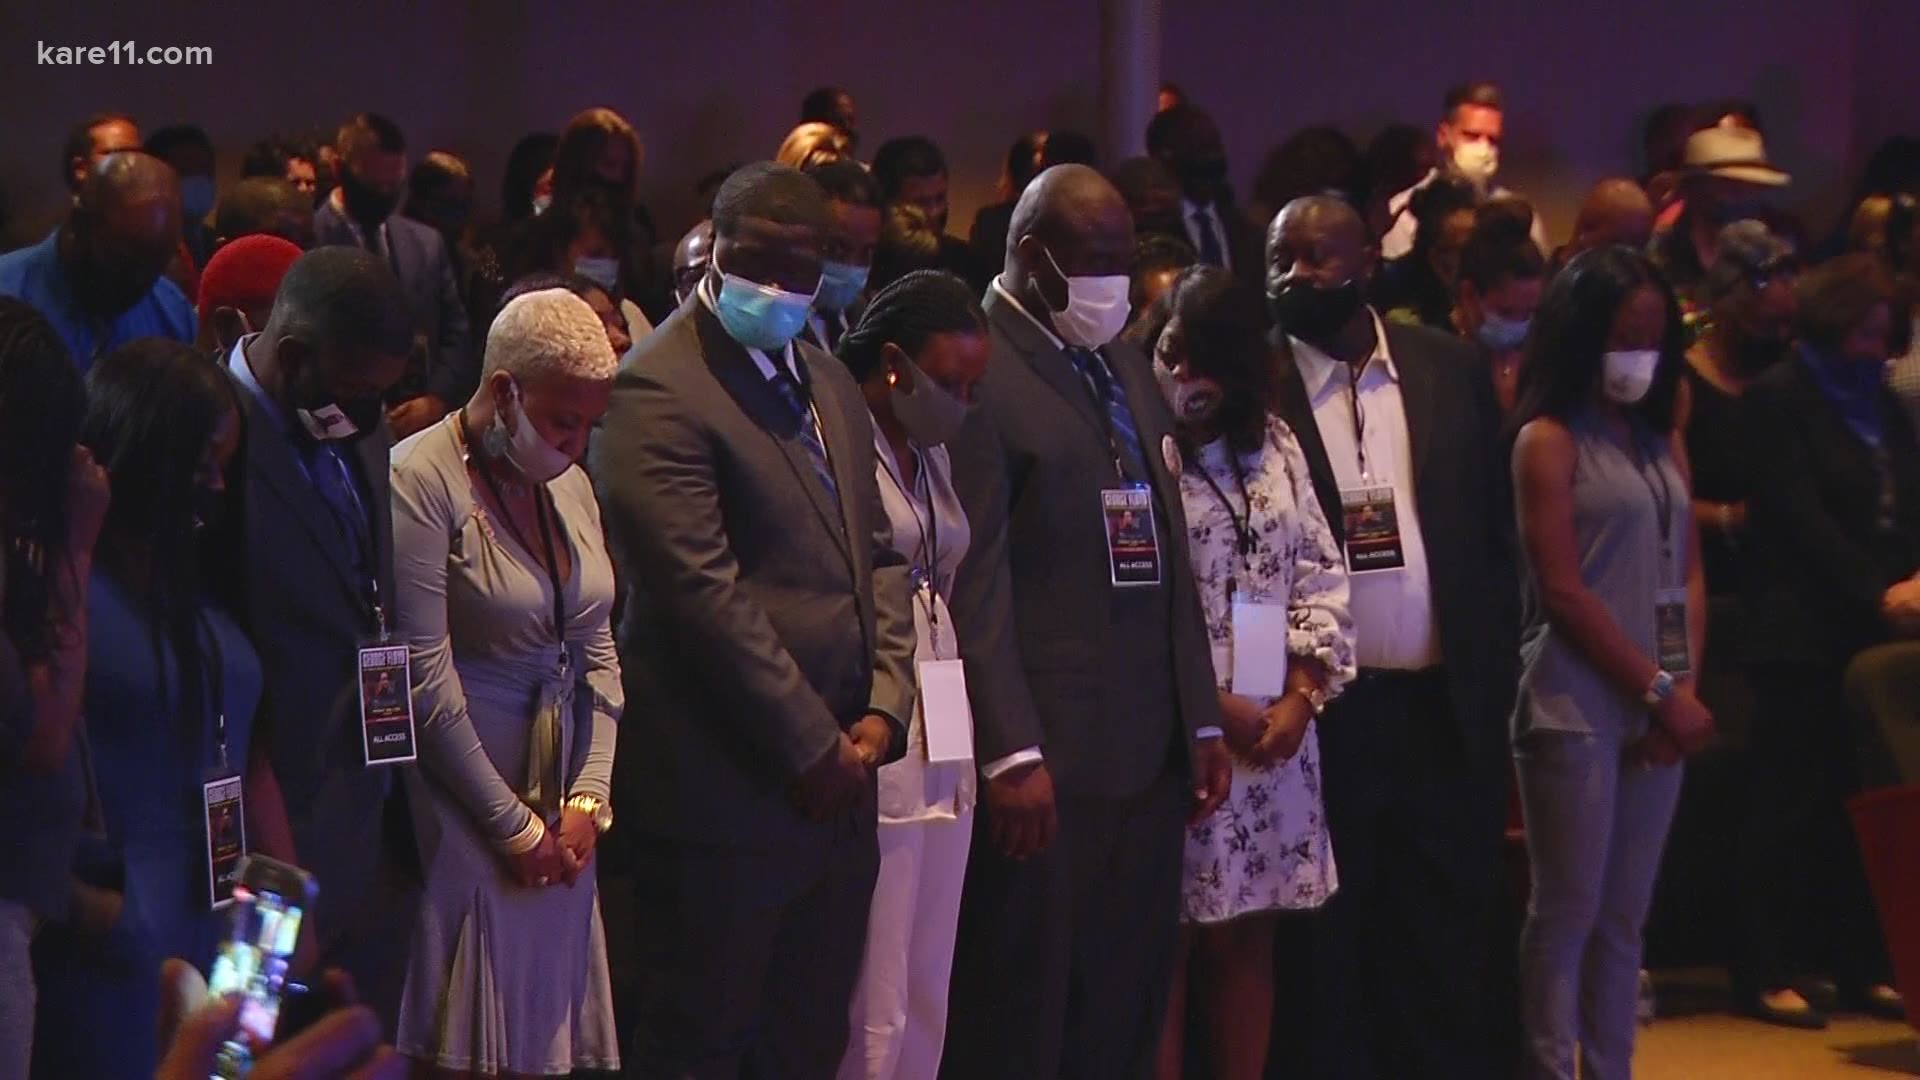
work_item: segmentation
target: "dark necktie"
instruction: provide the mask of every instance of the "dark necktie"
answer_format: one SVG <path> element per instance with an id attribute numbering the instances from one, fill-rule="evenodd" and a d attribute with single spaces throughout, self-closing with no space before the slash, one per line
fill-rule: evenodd
<path id="1" fill-rule="evenodd" d="M 1199 259 L 1202 264 L 1217 267 L 1226 267 L 1225 258 L 1215 228 L 1215 217 L 1211 207 L 1202 207 L 1195 210 L 1192 216 L 1200 239 L 1199 250 Z"/>
<path id="2" fill-rule="evenodd" d="M 358 570 L 366 570 L 368 525 L 362 500 L 344 458 L 329 444 L 313 443 L 304 456 L 309 476 L 314 487 L 328 507 L 349 549 L 352 565 Z"/>
<path id="3" fill-rule="evenodd" d="M 838 504 L 838 495 L 829 460 L 805 393 L 791 374 L 786 371 L 777 371 L 769 381 L 791 410 L 796 418 L 801 439 L 805 446 L 817 476 L 831 500 Z"/>
<path id="4" fill-rule="evenodd" d="M 1066 354 L 1088 385 L 1098 406 L 1103 409 L 1107 420 L 1107 429 L 1123 470 L 1129 479 L 1146 480 L 1148 476 L 1138 430 L 1123 390 L 1118 384 L 1104 357 L 1094 350 L 1067 348 Z"/>

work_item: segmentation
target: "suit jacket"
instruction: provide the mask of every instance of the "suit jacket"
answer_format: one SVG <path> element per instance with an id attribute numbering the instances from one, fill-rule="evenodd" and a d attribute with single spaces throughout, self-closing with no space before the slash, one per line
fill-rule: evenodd
<path id="1" fill-rule="evenodd" d="M 794 352 L 811 389 L 839 494 L 837 503 L 818 481 L 794 413 L 702 301 L 692 298 L 650 335 L 623 367 L 591 454 L 610 544 L 626 595 L 619 636 L 628 704 L 614 772 L 618 816 L 641 833 L 693 842 L 774 847 L 830 835 L 796 810 L 789 797 L 791 783 L 833 746 L 842 731 L 872 711 L 895 722 L 894 757 L 905 750 L 905 726 L 914 702 L 914 633 L 907 561 L 893 547 L 876 480 L 870 414 L 844 365 L 798 341 Z M 875 819 L 871 800 L 863 812 L 868 829 Z"/>
<path id="2" fill-rule="evenodd" d="M 1098 494 L 1117 483 L 1103 415 L 1071 361 L 1042 330 L 995 291 L 986 300 L 992 351 L 987 371 L 975 388 L 976 406 L 951 448 L 956 486 L 972 528 L 972 543 L 956 579 L 953 609 L 972 701 L 978 762 L 984 765 L 1028 747 L 1040 746 L 1058 787 L 1083 795 L 1131 795 L 1161 775 L 1195 730 L 1219 725 L 1212 661 L 1188 551 L 1187 532 L 1177 479 L 1167 471 L 1163 446 L 1173 422 L 1144 355 L 1119 341 L 1102 350 L 1124 390 L 1139 431 L 1157 511 L 1166 525 L 1161 570 L 1169 617 L 1165 625 L 1119 615 Z M 1164 640 L 1176 715 L 1148 707 L 1126 708 L 1137 676 L 1120 658 L 1126 637 Z"/>
<path id="3" fill-rule="evenodd" d="M 231 468 L 230 509 L 210 541 L 218 567 L 212 577 L 251 636 L 264 668 L 266 689 L 256 739 L 267 751 L 281 787 L 301 862 L 319 881 L 318 926 L 328 940 L 354 933 L 356 926 L 390 914 L 362 910 L 394 868 L 409 873 L 417 863 L 411 827 L 398 793 L 402 766 L 367 767 L 358 704 L 357 649 L 376 635 L 366 575 L 353 569 L 352 554 L 328 505 L 312 485 L 280 418 L 269 416 L 253 393 L 235 379 L 234 390 L 242 416 L 242 446 Z M 388 460 L 392 437 L 384 423 L 346 452 L 363 478 L 379 592 L 390 613 L 395 594 Z"/>
<path id="4" fill-rule="evenodd" d="M 1891 391 L 1882 389 L 1883 442 L 1894 501 L 1894 530 L 1884 534 L 1879 530 L 1881 478 L 1873 450 L 1846 425 L 1801 359 L 1794 357 L 1759 377 L 1742 397 L 1744 457 L 1752 477 L 1746 545 L 1750 557 L 1746 606 L 1750 659 L 1764 663 L 1803 662 L 1839 669 L 1857 652 L 1892 636 L 1879 612 L 1884 590 L 1920 569 L 1920 454 L 1912 424 Z"/>
<path id="5" fill-rule="evenodd" d="M 1250 220 L 1242 208 L 1232 203 L 1218 203 L 1216 208 L 1228 238 L 1228 250 L 1235 278 L 1265 294 L 1266 272 L 1265 227 Z"/>
<path id="6" fill-rule="evenodd" d="M 395 212 L 386 221 L 386 257 L 406 291 L 416 327 L 416 353 L 403 380 L 391 395 L 396 402 L 430 392 L 454 408 L 465 402 L 478 386 L 480 365 L 462 295 L 445 242 L 434 229 Z M 361 247 L 358 228 L 328 200 L 315 214 L 315 236 L 318 245 Z"/>
<path id="7" fill-rule="evenodd" d="M 1483 362 L 1468 343 L 1426 328 L 1383 322 L 1388 348 L 1398 370 L 1412 453 L 1416 509 L 1425 546 L 1439 640 L 1464 747 L 1475 765 L 1497 770 L 1506 759 L 1505 743 L 1519 675 L 1518 642 L 1520 627 L 1519 575 L 1511 481 L 1500 431 L 1500 415 Z M 1273 331 L 1279 377 L 1279 413 L 1295 433 L 1305 452 L 1316 494 L 1337 537 L 1344 543 L 1344 522 L 1338 484 L 1287 336 Z"/>

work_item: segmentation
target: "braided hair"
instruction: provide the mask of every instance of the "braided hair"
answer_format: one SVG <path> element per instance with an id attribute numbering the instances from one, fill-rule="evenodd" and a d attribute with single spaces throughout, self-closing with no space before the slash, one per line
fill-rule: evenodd
<path id="1" fill-rule="evenodd" d="M 0 624 L 24 660 L 41 660 L 54 651 L 51 574 L 62 564 L 67 541 L 66 486 L 85 406 L 84 388 L 68 348 L 48 321 L 30 305 L 12 297 L 0 297 L 0 560 L 5 566 L 0 588 Z"/>
<path id="2" fill-rule="evenodd" d="M 986 321 L 978 299 L 972 289 L 951 273 L 935 270 L 918 270 L 896 279 L 871 299 L 858 324 L 842 337 L 835 353 L 857 380 L 863 382 L 879 368 L 884 346 L 891 342 L 911 357 L 916 357 L 931 336 L 945 332 L 972 333 L 984 331 Z"/>

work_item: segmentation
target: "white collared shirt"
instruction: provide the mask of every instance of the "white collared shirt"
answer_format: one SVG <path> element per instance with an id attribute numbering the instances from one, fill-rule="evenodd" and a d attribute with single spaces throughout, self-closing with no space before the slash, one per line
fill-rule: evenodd
<path id="1" fill-rule="evenodd" d="M 1067 347 L 1053 330 L 1025 307 L 1004 285 L 998 275 L 990 285 L 991 291 L 1002 301 L 1033 323 L 1054 346 L 1064 352 Z M 1032 746 L 981 765 L 981 774 L 991 780 L 1019 766 L 1044 760 L 1040 746 Z M 1196 739 L 1220 738 L 1223 733 L 1219 727 L 1202 727 L 1193 734 Z"/>
<path id="2" fill-rule="evenodd" d="M 1392 486 L 1405 564 L 1401 569 L 1350 574 L 1351 603 L 1359 667 L 1413 671 L 1438 664 L 1441 658 L 1433 610 L 1430 578 L 1415 490 L 1412 454 L 1399 372 L 1389 350 L 1386 333 L 1378 314 L 1369 309 L 1375 326 L 1376 345 L 1357 379 L 1357 396 L 1367 469 L 1363 478 L 1355 435 L 1353 382 L 1346 364 L 1295 337 L 1289 340 L 1339 489 Z"/>
<path id="3" fill-rule="evenodd" d="M 1218 245 L 1222 260 L 1220 265 L 1224 269 L 1232 270 L 1232 253 L 1221 217 L 1220 207 L 1217 201 L 1203 206 L 1183 197 L 1181 201 L 1183 224 L 1196 256 L 1205 250 L 1201 230 L 1201 223 L 1195 220 L 1196 215 L 1203 214 Z"/>
<path id="4" fill-rule="evenodd" d="M 1389 261 L 1403 257 L 1411 252 L 1416 238 L 1418 224 L 1410 206 L 1413 195 L 1431 184 L 1440 176 L 1437 167 L 1412 186 L 1392 196 L 1387 204 L 1392 221 L 1381 241 L 1381 259 Z M 1529 236 L 1544 255 L 1551 255 L 1552 249 L 1539 210 L 1535 206 Z M 1498 185 L 1488 188 L 1488 198 L 1515 198 L 1517 193 Z"/>

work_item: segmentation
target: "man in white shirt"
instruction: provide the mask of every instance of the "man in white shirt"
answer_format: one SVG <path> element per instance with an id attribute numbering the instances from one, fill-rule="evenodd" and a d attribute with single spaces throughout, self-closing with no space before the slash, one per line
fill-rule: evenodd
<path id="1" fill-rule="evenodd" d="M 1504 114 L 1500 91 L 1492 82 L 1474 82 L 1451 88 L 1444 101 L 1443 116 L 1434 133 L 1440 164 L 1413 186 L 1393 195 L 1388 205 L 1391 223 L 1380 245 L 1382 257 L 1392 261 L 1411 252 L 1418 227 L 1411 209 L 1413 193 L 1432 183 L 1444 170 L 1471 182 L 1484 199 L 1514 197 L 1515 193 L 1492 182 L 1498 171 L 1504 132 Z M 1533 240 L 1545 255 L 1551 251 L 1543 223 L 1536 209 L 1531 230 Z"/>
<path id="2" fill-rule="evenodd" d="M 1209 815 L 1226 795 L 1232 770 L 1221 741 L 1209 646 L 1190 567 L 1169 411 L 1141 352 L 1114 339 L 1125 320 L 1134 226 L 1118 191 L 1090 167 L 1060 164 L 1034 179 L 1014 209 L 1004 267 L 985 300 L 993 354 L 966 425 L 948 447 L 973 539 L 956 581 L 952 610 L 963 652 L 983 782 L 958 929 L 948 1039 L 940 1075 L 948 1080 L 1141 1076 L 1150 1072 L 1168 994 L 1187 819 Z"/>
<path id="3" fill-rule="evenodd" d="M 1260 231 L 1234 206 L 1228 181 L 1228 162 L 1218 125 L 1204 109 L 1182 103 L 1157 114 L 1147 126 L 1146 141 L 1149 155 L 1165 163 L 1179 180 L 1181 191 L 1180 215 L 1184 234 L 1203 265 L 1214 265 L 1233 272 L 1244 281 L 1257 287 L 1262 278 Z"/>
<path id="4" fill-rule="evenodd" d="M 1470 345 L 1428 329 L 1384 323 L 1359 293 L 1376 260 L 1359 213 L 1335 197 L 1309 197 L 1284 207 L 1269 234 L 1267 271 L 1276 349 L 1286 357 L 1279 409 L 1306 451 L 1317 495 L 1347 554 L 1360 677 L 1328 710 L 1320 729 L 1326 810 L 1342 884 L 1315 933 L 1315 1062 L 1305 1073 L 1319 1077 L 1495 1076 L 1512 1070 L 1496 1033 L 1498 982 L 1488 977 L 1508 771 L 1505 728 L 1517 679 L 1518 598 L 1511 535 L 1512 508 L 1498 446 L 1498 411 L 1485 370 Z"/>

